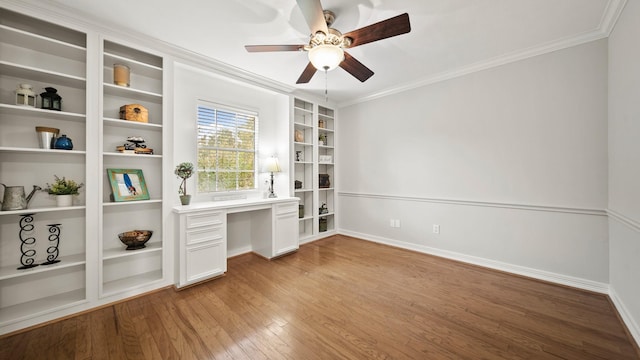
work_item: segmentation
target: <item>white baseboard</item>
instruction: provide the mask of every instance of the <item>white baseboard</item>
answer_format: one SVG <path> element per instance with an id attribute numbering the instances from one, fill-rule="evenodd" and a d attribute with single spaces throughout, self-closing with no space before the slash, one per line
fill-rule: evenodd
<path id="1" fill-rule="evenodd" d="M 400 241 L 342 229 L 339 229 L 337 233 L 358 238 L 369 241 L 397 247 L 467 263 L 511 273 L 536 279 L 604 294 L 609 294 L 609 285 L 607 284 L 580 278 L 555 273 L 511 264 L 439 249 Z"/>
<path id="2" fill-rule="evenodd" d="M 614 288 L 610 286 L 609 296 L 623 321 L 624 322 L 635 341 L 637 346 L 640 346 L 640 327 L 638 323 L 636 323 L 624 304 L 617 294 Z"/>
<path id="3" fill-rule="evenodd" d="M 228 249 L 227 252 L 227 258 L 233 257 L 244 254 L 252 252 L 253 250 L 251 246 L 247 246 L 243 247 L 234 249 Z"/>

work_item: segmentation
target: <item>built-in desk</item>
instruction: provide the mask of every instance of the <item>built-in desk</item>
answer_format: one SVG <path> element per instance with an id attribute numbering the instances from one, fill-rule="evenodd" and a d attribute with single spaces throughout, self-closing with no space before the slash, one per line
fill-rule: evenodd
<path id="1" fill-rule="evenodd" d="M 289 253 L 298 249 L 298 198 L 270 198 L 266 199 L 220 201 L 196 203 L 186 206 L 175 206 L 172 211 L 177 214 L 179 219 L 178 231 L 177 288 L 222 275 L 227 271 L 227 214 L 251 212 L 251 251 L 269 259 Z"/>

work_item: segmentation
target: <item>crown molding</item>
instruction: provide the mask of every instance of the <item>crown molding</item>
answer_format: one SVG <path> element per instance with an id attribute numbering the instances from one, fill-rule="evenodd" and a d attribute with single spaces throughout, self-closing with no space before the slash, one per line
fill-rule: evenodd
<path id="1" fill-rule="evenodd" d="M 600 22 L 598 29 L 604 33 L 605 33 L 607 37 L 611 34 L 625 6 L 626 6 L 627 0 L 609 0 Z"/>
<path id="2" fill-rule="evenodd" d="M 599 25 L 596 29 L 580 34 L 560 39 L 525 49 L 516 51 L 492 58 L 457 68 L 452 70 L 439 73 L 375 93 L 349 101 L 338 103 L 339 108 L 353 105 L 400 93 L 422 87 L 449 80 L 492 68 L 560 50 L 576 46 L 608 37 L 615 25 L 625 5 L 627 0 L 609 0 L 607 4 Z"/>

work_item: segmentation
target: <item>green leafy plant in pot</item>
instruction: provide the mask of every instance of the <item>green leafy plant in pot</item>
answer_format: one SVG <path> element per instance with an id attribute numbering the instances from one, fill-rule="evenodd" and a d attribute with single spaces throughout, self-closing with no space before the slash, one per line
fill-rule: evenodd
<path id="1" fill-rule="evenodd" d="M 186 180 L 193 175 L 193 164 L 190 162 L 181 162 L 176 168 L 174 172 L 176 176 L 182 179 L 180 184 L 178 193 L 179 193 L 182 206 L 183 205 L 189 205 L 192 196 L 187 194 L 186 184 Z"/>
<path id="2" fill-rule="evenodd" d="M 46 187 L 43 191 L 47 192 L 51 195 L 55 195 L 56 197 L 57 206 L 62 207 L 68 206 L 72 206 L 73 202 L 73 196 L 79 194 L 79 189 L 83 187 L 84 183 L 78 183 L 74 180 L 66 179 L 66 177 L 61 178 L 54 174 L 54 179 L 55 181 L 51 184 L 47 183 Z"/>

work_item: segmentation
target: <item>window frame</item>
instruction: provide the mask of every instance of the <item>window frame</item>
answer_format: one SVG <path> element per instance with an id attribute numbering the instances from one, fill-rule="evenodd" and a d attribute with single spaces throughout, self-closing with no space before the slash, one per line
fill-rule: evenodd
<path id="1" fill-rule="evenodd" d="M 197 195 L 212 195 L 230 193 L 251 192 L 259 190 L 259 114 L 256 110 L 244 107 L 236 106 L 232 106 L 215 102 L 199 99 L 196 104 L 196 182 L 195 186 Z M 200 142 L 200 138 L 201 134 L 200 129 L 200 108 L 204 108 L 215 111 L 220 111 L 253 118 L 254 125 L 253 130 L 253 150 L 245 150 L 237 147 L 233 148 L 213 146 L 207 148 L 210 150 L 235 152 L 237 162 L 234 171 L 219 171 L 217 156 L 213 161 L 217 167 L 208 170 L 202 169 L 200 165 L 200 152 L 202 148 Z M 235 189 L 217 189 L 218 185 L 218 172 L 236 172 L 235 185 Z M 244 171 L 240 169 L 238 157 L 239 153 L 253 153 L 253 169 L 250 171 Z M 214 188 L 214 190 L 206 191 L 201 191 L 200 174 L 203 172 L 212 172 L 216 174 L 212 184 L 206 184 L 209 189 Z M 240 188 L 238 187 L 242 180 L 237 175 L 243 172 L 253 172 L 253 187 L 249 188 Z M 236 132 L 238 123 L 234 123 Z"/>

